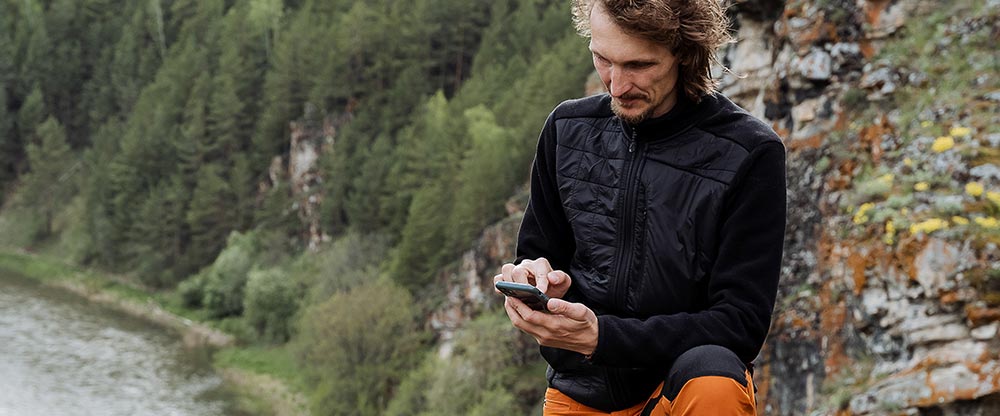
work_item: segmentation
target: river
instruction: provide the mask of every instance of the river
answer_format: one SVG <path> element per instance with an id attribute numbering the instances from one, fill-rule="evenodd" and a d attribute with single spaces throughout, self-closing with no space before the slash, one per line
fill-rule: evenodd
<path id="1" fill-rule="evenodd" d="M 235 415 L 232 395 L 226 392 L 220 377 L 211 371 L 208 351 L 186 349 L 176 336 L 145 321 L 118 314 L 69 294 L 11 274 L 0 268 L 0 416 L 149 415 L 190 416 L 213 415 Z"/>

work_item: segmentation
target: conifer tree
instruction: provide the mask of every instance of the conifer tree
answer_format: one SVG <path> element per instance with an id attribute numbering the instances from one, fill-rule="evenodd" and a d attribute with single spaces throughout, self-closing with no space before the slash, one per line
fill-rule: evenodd
<path id="1" fill-rule="evenodd" d="M 191 240 L 186 253 L 193 269 L 210 263 L 224 246 L 228 235 L 235 228 L 236 218 L 229 206 L 234 200 L 234 196 L 228 182 L 222 175 L 223 168 L 215 164 L 204 165 L 199 171 L 197 181 L 186 216 L 186 221 L 190 230 Z"/>
<path id="2" fill-rule="evenodd" d="M 451 217 L 452 200 L 444 196 L 449 194 L 454 184 L 443 181 L 433 181 L 418 190 L 413 196 L 407 221 L 402 233 L 396 254 L 391 265 L 390 275 L 400 284 L 414 292 L 426 284 L 432 283 L 436 272 L 446 263 L 447 238 L 446 225 Z"/>
<path id="3" fill-rule="evenodd" d="M 79 168 L 71 154 L 71 150 L 66 141 L 66 133 L 62 126 L 54 117 L 50 116 L 39 127 L 26 149 L 30 172 L 25 176 L 20 194 L 22 204 L 32 207 L 40 216 L 42 225 L 37 237 L 44 238 L 52 235 L 52 225 L 54 216 L 76 190 L 74 179 L 74 171 Z"/>
<path id="4" fill-rule="evenodd" d="M 17 129 L 18 137 L 25 139 L 32 137 L 39 126 L 48 116 L 49 112 L 45 105 L 42 90 L 38 85 L 35 85 L 23 103 L 17 114 Z"/>
<path id="5" fill-rule="evenodd" d="M 467 248 L 475 236 L 487 225 L 501 218 L 504 212 L 504 203 L 519 183 L 527 175 L 510 168 L 520 165 L 519 160 L 523 159 L 526 152 L 516 148 L 514 139 L 508 130 L 498 126 L 492 113 L 484 106 L 480 105 L 465 111 L 464 116 L 468 121 L 468 135 L 472 140 L 471 146 L 465 154 L 458 172 L 458 188 L 454 195 L 454 213 L 448 225 L 451 241 L 450 252 L 456 254 Z"/>

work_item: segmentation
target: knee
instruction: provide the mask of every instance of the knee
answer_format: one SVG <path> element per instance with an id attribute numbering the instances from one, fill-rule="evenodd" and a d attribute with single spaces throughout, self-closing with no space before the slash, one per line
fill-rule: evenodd
<path id="1" fill-rule="evenodd" d="M 679 356 L 670 369 L 664 388 L 664 395 L 672 401 L 687 382 L 698 377 L 713 376 L 729 377 L 735 380 L 741 385 L 747 385 L 746 367 L 732 350 L 716 345 L 703 345 L 691 349 Z"/>

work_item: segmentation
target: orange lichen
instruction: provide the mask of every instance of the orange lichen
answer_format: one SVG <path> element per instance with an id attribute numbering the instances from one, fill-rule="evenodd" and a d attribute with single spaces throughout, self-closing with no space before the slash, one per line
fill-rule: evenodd
<path id="1" fill-rule="evenodd" d="M 997 321 L 1000 321 L 1000 308 L 979 307 L 971 305 L 967 305 L 965 309 L 966 316 L 973 326 L 978 326 Z"/>
<path id="2" fill-rule="evenodd" d="M 865 285 L 866 281 L 865 272 L 869 264 L 869 260 L 873 258 L 872 256 L 867 256 L 861 253 L 852 251 L 847 259 L 847 263 L 851 270 L 854 284 L 854 294 L 859 296 Z"/>
<path id="3" fill-rule="evenodd" d="M 876 55 L 877 50 L 874 45 L 872 41 L 867 39 L 859 42 L 860 51 L 863 57 L 867 60 L 871 58 Z"/>
<path id="4" fill-rule="evenodd" d="M 890 0 L 869 0 L 864 3 L 863 10 L 865 17 L 867 23 L 872 26 L 877 26 L 878 23 L 882 14 L 890 4 Z"/>
<path id="5" fill-rule="evenodd" d="M 824 364 L 828 370 L 848 367 L 852 360 L 847 354 L 841 334 L 843 330 L 847 315 L 847 307 L 845 301 L 841 301 L 833 305 L 822 309 L 820 315 L 820 329 L 826 338 L 827 342 L 827 351 L 825 351 L 825 359 Z M 826 301 L 821 304 L 828 305 Z"/>
<path id="6" fill-rule="evenodd" d="M 858 132 L 859 142 L 864 150 L 870 153 L 872 162 L 877 165 L 880 161 L 883 152 L 882 145 L 882 140 L 885 135 L 893 135 L 895 131 L 891 123 L 886 115 L 882 115 L 878 123 L 864 127 Z"/>
<path id="7" fill-rule="evenodd" d="M 897 244 L 894 254 L 895 262 L 906 274 L 910 279 L 915 280 L 917 275 L 918 269 L 916 265 L 916 260 L 917 256 L 925 247 L 926 243 L 919 241 L 917 237 L 911 235 L 900 239 L 899 244 Z"/>
<path id="8" fill-rule="evenodd" d="M 788 149 L 791 151 L 795 151 L 803 149 L 818 149 L 823 145 L 824 141 L 824 135 L 818 134 L 805 139 L 801 139 L 793 140 L 788 144 Z"/>
<path id="9" fill-rule="evenodd" d="M 940 298 L 940 302 L 944 305 L 948 305 L 953 304 L 960 301 L 961 299 L 958 293 L 954 291 L 950 291 L 942 294 Z"/>

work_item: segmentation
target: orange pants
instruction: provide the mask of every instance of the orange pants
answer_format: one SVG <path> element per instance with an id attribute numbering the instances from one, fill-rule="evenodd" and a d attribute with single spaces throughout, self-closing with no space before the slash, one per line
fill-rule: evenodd
<path id="1" fill-rule="evenodd" d="M 645 416 L 738 415 L 756 415 L 756 405 L 753 382 L 749 371 L 744 370 L 746 383 L 742 384 L 733 377 L 709 375 L 686 379 L 681 386 L 675 386 L 672 392 L 663 393 L 664 383 L 660 384 L 651 395 L 648 401 L 636 405 L 630 408 L 611 412 L 604 412 L 581 404 L 557 390 L 550 388 L 546 390 L 543 416 Z M 702 358 L 715 358 L 710 355 Z M 718 353 L 709 349 L 710 353 Z M 695 354 L 706 351 L 703 349 Z M 669 381 L 679 381 L 675 378 Z"/>

